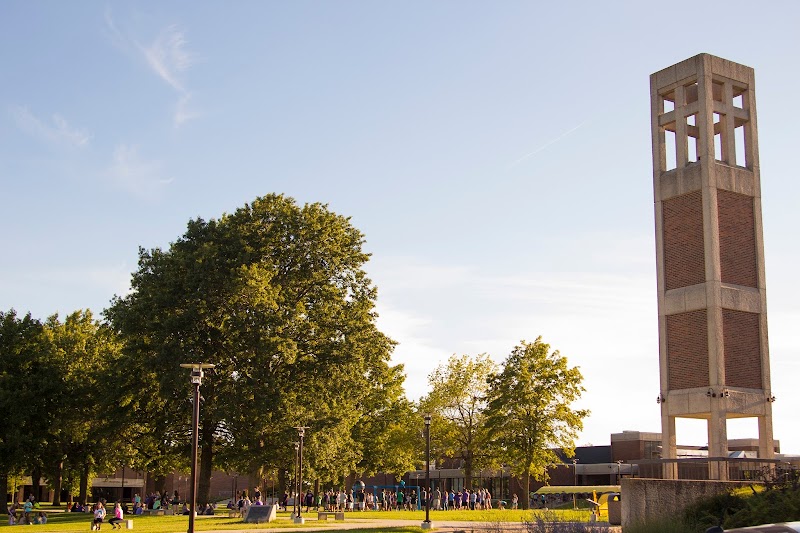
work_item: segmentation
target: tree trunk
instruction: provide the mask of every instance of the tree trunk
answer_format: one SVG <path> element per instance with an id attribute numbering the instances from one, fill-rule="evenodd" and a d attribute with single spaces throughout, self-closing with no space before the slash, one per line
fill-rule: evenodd
<path id="1" fill-rule="evenodd" d="M 465 488 L 472 490 L 473 472 L 473 462 L 471 454 L 467 454 L 464 459 L 465 486 Z"/>
<path id="2" fill-rule="evenodd" d="M 5 471 L 0 474 L 0 486 L 2 489 L 3 496 L 0 500 L 0 514 L 7 514 L 8 510 L 7 500 L 6 495 L 8 491 L 8 475 Z M 14 495 L 12 495 L 12 502 L 14 499 Z"/>
<path id="3" fill-rule="evenodd" d="M 41 467 L 37 466 L 32 469 L 31 474 L 32 486 L 31 493 L 34 497 L 36 502 L 40 502 L 41 490 L 40 481 L 42 473 Z"/>
<path id="4" fill-rule="evenodd" d="M 199 440 L 200 452 L 200 461 L 199 476 L 197 494 L 197 501 L 198 505 L 209 503 L 210 499 L 210 484 L 213 467 L 213 440 L 215 429 L 215 425 L 209 421 L 204 421 L 200 430 Z"/>
<path id="5" fill-rule="evenodd" d="M 81 473 L 80 481 L 79 498 L 79 502 L 85 505 L 88 501 L 88 487 L 90 466 L 88 461 L 86 461 L 83 466 Z"/>
<path id="6" fill-rule="evenodd" d="M 61 506 L 61 497 L 63 474 L 63 459 L 58 461 L 52 482 L 53 484 L 53 489 L 54 493 L 52 502 L 53 506 Z"/>
<path id="7" fill-rule="evenodd" d="M 278 473 L 278 492 L 277 496 L 280 502 L 286 489 L 289 483 L 288 478 L 288 470 L 284 469 L 280 469 Z"/>
<path id="8" fill-rule="evenodd" d="M 523 509 L 527 511 L 530 507 L 530 493 L 529 489 L 530 485 L 530 474 L 527 470 L 524 476 L 523 498 Z"/>

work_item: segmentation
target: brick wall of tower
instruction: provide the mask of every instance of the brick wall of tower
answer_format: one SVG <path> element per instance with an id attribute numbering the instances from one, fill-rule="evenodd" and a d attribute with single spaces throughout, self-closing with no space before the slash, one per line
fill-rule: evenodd
<path id="1" fill-rule="evenodd" d="M 674 390 L 709 386 L 709 361 L 708 344 L 707 313 L 705 309 L 666 316 L 666 323 L 668 380 L 669 390 Z"/>
<path id="2" fill-rule="evenodd" d="M 722 282 L 757 288 L 757 264 L 755 234 L 755 228 L 754 205 L 752 197 L 724 190 L 718 190 L 717 195 L 719 226 L 721 276 Z"/>
<path id="3" fill-rule="evenodd" d="M 665 279 L 666 291 L 705 282 L 705 270 L 702 201 L 702 195 L 699 190 L 663 201 L 663 226 Z"/>
<path id="4" fill-rule="evenodd" d="M 726 385 L 730 386 L 762 389 L 760 337 L 759 315 L 755 313 L 723 309 L 723 330 Z"/>

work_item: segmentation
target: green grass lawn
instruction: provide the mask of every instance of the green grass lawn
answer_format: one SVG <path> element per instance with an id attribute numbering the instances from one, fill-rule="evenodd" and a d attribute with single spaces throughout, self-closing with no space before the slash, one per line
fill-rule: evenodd
<path id="1" fill-rule="evenodd" d="M 279 512 L 277 520 L 271 523 L 257 524 L 244 524 L 240 518 L 227 518 L 227 509 L 220 509 L 217 515 L 196 517 L 195 531 L 220 531 L 241 529 L 254 530 L 289 529 L 304 527 L 293 524 L 289 512 Z M 445 521 L 518 522 L 531 519 L 537 511 L 507 510 L 492 510 L 488 511 L 430 511 L 432 522 Z M 64 533 L 89 530 L 92 517 L 91 513 L 76 513 L 50 512 L 47 525 L 31 525 L 31 531 L 46 533 Z M 186 533 L 188 525 L 188 516 L 126 516 L 134 521 L 134 532 L 155 533 Z M 411 520 L 421 523 L 425 516 L 424 511 L 398 511 L 380 512 L 370 511 L 345 513 L 345 522 L 352 520 Z M 556 512 L 561 520 L 588 520 L 589 514 L 585 511 L 564 510 Z M 405 526 L 397 528 L 358 529 L 360 533 L 391 531 L 399 533 L 421 532 L 420 526 Z M 305 527 L 331 525 L 334 521 L 318 522 L 316 512 L 302 513 L 306 520 Z M 102 526 L 101 531 L 112 531 L 111 527 L 106 521 Z M 6 519 L 0 528 L 8 528 Z M 48 510 L 50 506 L 43 506 L 43 510 Z"/>

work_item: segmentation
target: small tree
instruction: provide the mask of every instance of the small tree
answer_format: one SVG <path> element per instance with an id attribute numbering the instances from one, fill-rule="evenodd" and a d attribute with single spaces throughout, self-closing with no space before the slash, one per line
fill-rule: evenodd
<path id="1" fill-rule="evenodd" d="M 561 356 L 558 351 L 550 352 L 550 346 L 542 342 L 540 337 L 532 343 L 522 341 L 520 345 L 515 347 L 505 362 L 501 372 L 492 375 L 489 379 L 489 384 L 486 427 L 491 437 L 491 444 L 495 457 L 509 465 L 512 474 L 523 478 L 526 493 L 523 502 L 524 509 L 528 509 L 529 501 L 527 493 L 531 477 L 543 480 L 546 476 L 547 465 L 560 460 L 555 451 L 560 448 L 568 458 L 574 455 L 574 441 L 583 426 L 582 420 L 589 414 L 589 410 L 575 410 L 570 407 L 585 389 L 581 385 L 583 378 L 577 366 L 570 368 L 566 358 Z"/>
<path id="2" fill-rule="evenodd" d="M 439 366 L 428 376 L 432 391 L 420 401 L 420 411 L 432 414 L 432 438 L 434 448 L 439 455 L 464 460 L 465 487 L 471 487 L 474 469 L 487 459 L 484 454 L 487 441 L 484 412 L 487 390 L 487 379 L 496 369 L 496 365 L 487 354 L 480 354 L 475 357 L 454 355 L 449 358 L 446 364 Z"/>

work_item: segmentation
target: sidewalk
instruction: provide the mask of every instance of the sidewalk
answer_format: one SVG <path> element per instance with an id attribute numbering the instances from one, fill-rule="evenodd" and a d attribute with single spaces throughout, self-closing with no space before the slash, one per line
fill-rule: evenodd
<path id="1" fill-rule="evenodd" d="M 286 528 L 292 531 L 309 532 L 363 529 L 371 528 L 376 529 L 409 526 L 420 526 L 421 521 L 417 520 L 383 519 L 350 519 L 346 521 L 326 522 L 324 526 L 317 525 L 317 520 L 308 519 L 304 526 L 291 526 Z M 450 532 L 461 531 L 469 533 L 476 533 L 486 531 L 499 531 L 500 524 L 491 522 L 461 521 L 433 521 L 434 531 Z M 225 529 L 226 533 L 263 533 L 267 531 L 278 531 L 285 528 L 274 528 L 269 530 L 261 528 L 249 528 L 243 523 L 244 528 L 233 530 Z M 502 523 L 502 531 L 525 531 L 524 525 L 518 522 Z M 614 533 L 621 533 L 623 529 L 619 526 L 609 526 L 609 532 Z M 198 528 L 198 533 L 212 533 L 212 531 L 205 531 Z M 202 523 L 196 525 L 201 528 Z"/>

